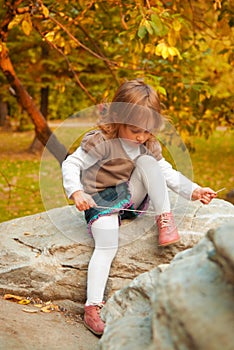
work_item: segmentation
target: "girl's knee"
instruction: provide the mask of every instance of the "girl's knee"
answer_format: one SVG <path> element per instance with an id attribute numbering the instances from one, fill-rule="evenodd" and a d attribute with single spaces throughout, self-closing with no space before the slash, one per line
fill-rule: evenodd
<path id="1" fill-rule="evenodd" d="M 153 156 L 149 155 L 142 155 L 139 157 L 138 158 L 136 162 L 136 166 L 144 167 L 145 168 L 150 165 L 155 164 L 153 165 L 158 166 L 158 162 L 157 161 Z"/>
<path id="2" fill-rule="evenodd" d="M 119 225 L 119 215 L 118 213 L 114 213 L 114 214 L 102 216 L 98 218 L 98 219 L 94 221 L 91 227 L 95 229 L 95 228 L 100 229 L 118 229 Z"/>
<path id="3" fill-rule="evenodd" d="M 100 249 L 108 250 L 111 251 L 112 249 L 112 254 L 116 254 L 115 253 L 114 251 L 118 248 L 119 230 L 119 225 L 118 214 L 113 214 L 113 215 L 101 217 L 94 222 L 91 227 L 92 234 L 95 242 L 95 248 Z"/>

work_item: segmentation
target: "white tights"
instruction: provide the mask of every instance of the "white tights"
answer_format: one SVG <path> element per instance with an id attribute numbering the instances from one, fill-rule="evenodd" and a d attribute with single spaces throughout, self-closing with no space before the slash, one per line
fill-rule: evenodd
<path id="1" fill-rule="evenodd" d="M 103 301 L 103 296 L 112 261 L 116 254 L 118 249 L 119 223 L 118 214 L 114 214 L 101 217 L 93 223 L 91 228 L 95 244 L 95 248 L 89 264 L 88 270 L 87 297 L 86 305 L 97 304 Z M 129 186 L 135 208 L 139 206 L 147 193 L 148 193 L 155 211 L 159 215 L 164 212 L 170 212 L 170 205 L 168 193 L 164 177 L 157 162 L 153 157 L 146 155 L 139 157 L 136 162 L 136 167 L 132 174 L 129 182 Z"/>

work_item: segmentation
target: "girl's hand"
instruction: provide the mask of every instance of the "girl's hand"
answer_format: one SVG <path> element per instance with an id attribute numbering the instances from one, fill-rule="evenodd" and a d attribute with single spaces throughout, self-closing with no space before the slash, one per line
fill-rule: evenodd
<path id="1" fill-rule="evenodd" d="M 96 204 L 91 196 L 91 195 L 88 194 L 81 190 L 74 192 L 71 197 L 73 200 L 76 206 L 76 207 L 79 211 L 83 211 L 88 209 L 94 206 L 96 206 Z"/>
<path id="2" fill-rule="evenodd" d="M 200 188 L 195 189 L 192 194 L 192 200 L 199 200 L 204 204 L 209 204 L 213 198 L 215 198 L 217 195 L 217 193 L 211 189 L 207 187 L 201 188 L 203 187 L 198 187 Z"/>

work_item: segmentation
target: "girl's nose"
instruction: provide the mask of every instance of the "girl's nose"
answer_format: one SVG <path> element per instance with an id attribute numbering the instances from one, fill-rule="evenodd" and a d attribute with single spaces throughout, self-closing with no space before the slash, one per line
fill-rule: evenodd
<path id="1" fill-rule="evenodd" d="M 137 135 L 137 140 L 138 142 L 142 142 L 144 140 L 144 136 L 142 134 L 138 134 L 140 135 Z"/>

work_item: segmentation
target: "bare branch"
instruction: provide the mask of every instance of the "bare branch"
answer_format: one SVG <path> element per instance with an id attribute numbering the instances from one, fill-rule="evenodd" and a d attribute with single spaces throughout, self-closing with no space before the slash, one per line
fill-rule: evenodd
<path id="1" fill-rule="evenodd" d="M 97 42 L 92 39 L 89 34 L 83 26 L 79 25 L 78 25 L 79 27 L 88 38 L 90 42 L 94 45 L 96 49 L 103 58 L 105 58 L 105 57 L 99 46 L 98 47 Z M 117 77 L 112 68 L 111 69 L 112 65 L 108 63 L 110 62 L 108 60 L 104 60 L 104 62 L 106 65 L 112 76 L 119 86 L 119 82 Z M 116 67 L 116 64 L 115 65 Z"/>
<path id="2" fill-rule="evenodd" d="M 109 59 L 105 57 L 102 53 L 100 54 L 95 53 L 94 51 L 90 49 L 79 41 L 74 35 L 70 33 L 68 29 L 62 24 L 54 18 L 50 16 L 47 18 L 49 18 L 55 23 L 68 34 L 69 37 L 81 47 L 87 51 L 92 55 L 100 60 L 105 61 L 109 68 L 111 68 L 111 66 L 118 67 L 116 68 L 121 67 L 121 65 L 115 61 Z M 129 64 L 128 65 L 128 69 L 135 70 L 140 69 L 139 67 L 135 68 L 133 68 L 133 64 L 126 61 L 125 63 Z"/>
<path id="3" fill-rule="evenodd" d="M 101 57 L 106 58 L 100 47 L 97 43 L 89 34 L 86 29 L 82 26 L 78 20 L 74 19 L 74 24 L 77 25 L 80 29 L 87 37 L 92 45 L 94 46 Z M 117 83 L 118 85 L 119 83 L 118 79 L 112 68 L 112 64 L 110 64 L 108 60 L 104 60 L 104 62 L 106 65 L 112 76 Z M 62 18 L 68 21 L 70 20 L 70 17 L 63 14 Z M 88 7 L 82 12 L 82 17 L 84 13 L 88 11 L 86 9 L 91 7 L 93 3 L 91 2 Z M 57 15 L 61 16 L 59 12 Z M 116 62 L 115 65 L 116 67 Z M 80 19 L 80 16 L 79 17 Z"/>

